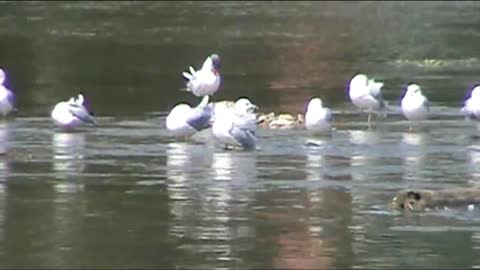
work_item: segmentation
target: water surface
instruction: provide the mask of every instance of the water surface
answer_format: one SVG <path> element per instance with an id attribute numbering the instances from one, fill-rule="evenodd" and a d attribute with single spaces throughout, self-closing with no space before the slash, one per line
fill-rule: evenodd
<path id="1" fill-rule="evenodd" d="M 19 115 L 0 122 L 0 239 L 0 266 L 6 268 L 166 268 L 197 269 L 278 268 L 285 269 L 368 268 L 471 268 L 480 266 L 479 256 L 480 210 L 444 209 L 409 215 L 387 209 L 386 202 L 399 190 L 410 188 L 438 189 L 476 186 L 480 178 L 480 142 L 475 125 L 465 120 L 458 109 L 479 75 L 480 5 L 475 2 L 143 2 L 7 2 L 0 2 L 0 63 L 9 75 L 8 85 L 17 93 Z M 212 140 L 209 129 L 197 135 L 189 142 L 177 142 L 164 129 L 165 114 L 178 102 L 198 103 L 199 99 L 182 90 L 181 72 L 191 65 L 199 67 L 210 52 L 221 54 L 223 83 L 215 99 L 222 100 L 247 96 L 264 111 L 303 113 L 307 99 L 316 94 L 333 110 L 336 129 L 332 137 L 313 137 L 303 130 L 287 131 L 258 130 L 259 151 L 226 151 Z M 385 82 L 384 93 L 392 108 L 387 119 L 375 119 L 374 129 L 367 130 L 366 115 L 359 115 L 347 98 L 345 87 L 352 75 L 359 70 Z M 55 103 L 80 91 L 84 91 L 99 120 L 99 128 L 85 127 L 71 134 L 54 129 L 48 115 Z M 411 134 L 398 106 L 405 83 L 416 81 L 432 102 L 432 117 Z"/>

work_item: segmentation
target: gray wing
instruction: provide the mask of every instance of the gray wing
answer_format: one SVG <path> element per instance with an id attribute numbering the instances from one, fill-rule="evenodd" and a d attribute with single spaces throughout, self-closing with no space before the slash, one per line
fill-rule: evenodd
<path id="1" fill-rule="evenodd" d="M 383 109 L 385 106 L 385 104 L 382 92 L 380 91 L 379 91 L 375 93 L 371 93 L 371 96 L 375 98 L 379 103 L 381 109 Z"/>
<path id="2" fill-rule="evenodd" d="M 326 108 L 325 109 L 325 120 L 330 123 L 332 122 L 333 118 L 332 114 L 330 109 Z"/>
<path id="3" fill-rule="evenodd" d="M 234 119 L 234 126 L 237 128 L 244 130 L 248 130 L 251 134 L 256 135 L 255 132 L 257 124 L 257 119 L 255 115 L 253 114 L 249 114 L 245 115 L 241 115 L 243 116 L 236 115 Z"/>
<path id="4" fill-rule="evenodd" d="M 13 109 L 13 111 L 17 111 L 17 109 L 15 105 L 15 98 L 13 92 L 11 90 L 7 89 L 7 100 L 12 107 Z"/>
<path id="5" fill-rule="evenodd" d="M 188 117 L 187 121 L 186 121 L 188 125 L 189 125 L 196 130 L 199 131 L 210 127 L 210 121 L 212 114 L 212 108 L 209 106 L 207 106 L 202 109 L 195 109 L 192 111 L 192 115 Z"/>
<path id="6" fill-rule="evenodd" d="M 384 98 L 381 90 L 384 84 L 381 82 L 374 82 L 376 81 L 372 78 L 370 79 L 369 79 L 367 84 L 369 88 L 369 93 L 373 98 L 379 102 L 380 107 L 382 110 L 385 106 Z"/>
<path id="7" fill-rule="evenodd" d="M 426 97 L 423 104 L 425 106 L 427 111 L 430 111 L 431 103 Z"/>
<path id="8" fill-rule="evenodd" d="M 11 106 L 14 107 L 15 102 L 15 98 L 13 94 L 10 90 L 7 89 L 7 99 Z"/>
<path id="9" fill-rule="evenodd" d="M 256 139 L 253 131 L 252 130 L 244 129 L 238 127 L 234 125 L 233 125 L 231 129 L 230 128 L 229 133 L 240 145 L 241 143 L 242 147 L 248 150 L 255 149 L 256 145 Z"/>
<path id="10" fill-rule="evenodd" d="M 69 104 L 70 106 L 69 111 L 76 117 L 82 121 L 86 123 L 90 123 L 95 125 L 97 124 L 93 116 L 87 111 L 85 107 L 75 103 L 73 104 Z"/>

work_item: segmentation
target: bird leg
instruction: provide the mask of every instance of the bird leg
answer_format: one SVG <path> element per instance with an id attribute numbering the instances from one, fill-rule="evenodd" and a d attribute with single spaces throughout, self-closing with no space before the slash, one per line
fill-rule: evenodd
<path id="1" fill-rule="evenodd" d="M 371 113 L 369 113 L 368 118 L 368 128 L 371 129 Z"/>

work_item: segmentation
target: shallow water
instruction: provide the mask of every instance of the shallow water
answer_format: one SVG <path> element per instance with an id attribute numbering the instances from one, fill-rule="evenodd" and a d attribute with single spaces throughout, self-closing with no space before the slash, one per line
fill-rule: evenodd
<path id="1" fill-rule="evenodd" d="M 475 125 L 465 120 L 459 109 L 470 88 L 478 78 L 480 63 L 478 56 L 480 5 L 474 2 L 246 2 L 0 2 L 0 62 L 9 75 L 8 85 L 17 93 L 19 114 L 0 123 L 0 233 L 0 266 L 4 268 L 180 268 L 184 269 L 279 268 L 283 269 L 368 268 L 479 268 L 480 208 L 435 209 L 424 213 L 406 214 L 390 210 L 385 206 L 396 192 L 407 188 L 437 189 L 476 186 L 480 178 L 480 143 Z M 334 111 L 335 131 L 331 137 L 313 137 L 303 130 L 258 130 L 259 151 L 226 151 L 212 140 L 209 129 L 196 135 L 190 142 L 177 142 L 164 129 L 165 114 L 180 100 L 194 104 L 200 101 L 184 91 L 180 75 L 191 63 L 197 68 L 213 50 L 222 56 L 223 85 L 215 99 L 220 100 L 247 96 L 264 111 L 302 113 L 309 97 L 317 95 Z M 345 86 L 353 74 L 360 70 L 385 82 L 384 94 L 392 109 L 386 119 L 374 118 L 374 129 L 367 130 L 366 115 L 359 115 L 346 97 Z M 70 134 L 54 129 L 48 115 L 55 102 L 69 97 L 83 89 L 99 121 L 98 129 L 86 126 Z M 421 124 L 416 133 L 408 133 L 408 124 L 399 112 L 399 101 L 403 93 L 401 86 L 410 81 L 418 82 L 433 104 L 431 119 Z"/>

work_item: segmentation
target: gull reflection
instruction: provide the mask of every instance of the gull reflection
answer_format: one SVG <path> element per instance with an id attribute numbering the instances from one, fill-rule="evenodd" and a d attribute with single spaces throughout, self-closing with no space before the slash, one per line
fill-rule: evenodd
<path id="1" fill-rule="evenodd" d="M 223 207 L 221 209 L 214 210 L 223 212 L 223 208 L 227 208 L 232 200 L 248 202 L 249 200 L 248 186 L 250 181 L 254 181 L 257 177 L 256 156 L 253 152 L 246 152 L 226 151 L 213 154 L 212 170 L 211 173 L 212 180 L 205 190 L 206 200 L 216 202 L 215 207 L 219 206 Z M 228 219 L 225 215 L 223 218 Z"/>
<path id="2" fill-rule="evenodd" d="M 480 178 L 480 142 L 476 142 L 468 147 L 469 160 L 468 169 L 470 173 L 470 177 L 473 182 L 477 183 Z"/>
<path id="3" fill-rule="evenodd" d="M 306 140 L 306 144 L 308 149 L 306 151 L 306 164 L 305 166 L 307 171 L 307 175 L 306 179 L 312 181 L 317 181 L 323 179 L 323 174 L 325 165 L 324 159 L 324 155 L 325 147 L 328 145 L 326 141 L 327 140 L 315 138 L 315 140 L 309 139 Z"/>
<path id="4" fill-rule="evenodd" d="M 252 152 L 223 151 L 225 152 L 213 153 L 212 171 L 211 173 L 214 180 L 221 181 L 232 181 L 228 183 L 231 185 L 242 185 L 246 184 L 246 181 L 255 179 L 257 177 L 256 158 L 256 154 Z"/>
<path id="5" fill-rule="evenodd" d="M 184 174 L 182 173 L 184 168 L 188 166 L 189 160 L 189 156 L 188 145 L 184 143 L 169 143 L 167 146 L 166 154 L 166 159 L 167 171 L 168 177 L 176 182 L 183 182 L 186 178 Z"/>
<path id="6" fill-rule="evenodd" d="M 423 145 L 425 145 L 427 138 L 425 133 L 412 133 L 408 132 L 402 134 L 402 142 L 406 150 L 403 161 L 404 171 L 404 178 L 407 180 L 413 180 L 422 178 L 420 174 L 422 170 L 424 164 L 425 156 Z"/>
<path id="7" fill-rule="evenodd" d="M 352 130 L 349 132 L 350 136 L 350 142 L 353 146 L 351 156 L 351 162 L 352 176 L 353 180 L 366 181 L 372 179 L 369 171 L 372 167 L 368 165 L 369 160 L 371 156 L 375 151 L 374 146 L 378 145 L 380 140 L 380 136 L 377 131 L 369 130 Z"/>
<path id="8" fill-rule="evenodd" d="M 79 174 L 83 172 L 85 168 L 84 152 L 85 150 L 85 134 L 81 133 L 63 133 L 54 133 L 52 138 L 53 144 L 53 167 L 58 177 L 68 179 L 73 174 Z M 69 191 L 69 187 L 62 186 L 66 183 L 59 186 L 60 191 Z"/>
<path id="9" fill-rule="evenodd" d="M 9 144 L 9 137 L 11 126 L 8 122 L 0 122 L 0 154 L 3 155 L 7 153 Z"/>
<path id="10" fill-rule="evenodd" d="M 7 179 L 9 170 L 8 169 L 7 157 L 6 159 L 5 155 L 7 155 L 9 150 L 9 142 L 11 130 L 11 126 L 12 125 L 7 122 L 0 122 L 0 155 L 4 156 L 0 159 L 0 181 L 3 191 L 3 184 Z"/>
<path id="11" fill-rule="evenodd" d="M 374 144 L 378 143 L 380 136 L 378 132 L 377 131 L 369 130 L 352 130 L 349 132 L 350 136 L 350 142 L 353 144 L 357 145 Z"/>
<path id="12" fill-rule="evenodd" d="M 81 133 L 67 133 L 60 132 L 52 134 L 53 158 L 53 168 L 56 178 L 60 180 L 54 183 L 55 197 L 53 207 L 55 233 L 52 238 L 55 246 L 62 250 L 70 250 L 72 247 L 71 236 L 79 234 L 77 224 L 81 223 L 84 216 L 83 208 L 81 207 L 83 199 L 83 192 L 85 185 L 81 178 L 86 166 L 85 161 L 85 134 Z M 57 262 L 62 266 L 68 262 L 61 260 Z"/>
<path id="13" fill-rule="evenodd" d="M 307 174 L 306 179 L 312 181 L 326 180 L 338 182 L 338 185 L 343 186 L 342 181 L 348 181 L 352 180 L 351 169 L 351 156 L 347 153 L 343 154 L 338 151 L 331 152 L 324 149 L 309 149 L 306 153 L 306 160 L 305 169 Z M 337 185 L 337 184 L 330 182 L 329 184 Z"/>
<path id="14" fill-rule="evenodd" d="M 166 151 L 166 172 L 168 180 L 166 183 L 169 196 L 170 212 L 174 219 L 170 223 L 169 234 L 183 238 L 191 228 L 189 228 L 188 219 L 193 218 L 196 213 L 193 208 L 191 202 L 196 200 L 198 195 L 195 191 L 195 180 L 191 178 L 188 182 L 189 174 L 189 170 L 188 170 L 191 157 L 189 154 L 192 152 L 188 150 L 193 147 L 185 143 L 168 143 Z"/>
<path id="15" fill-rule="evenodd" d="M 5 210 L 6 202 L 5 204 L 7 194 L 6 191 L 6 182 L 7 182 L 10 170 L 8 159 L 5 155 L 9 149 L 9 141 L 11 125 L 7 122 L 0 122 L 0 154 L 4 155 L 0 157 L 0 241 L 4 241 L 3 240 L 5 236 L 4 234 L 5 214 L 6 214 Z"/>
<path id="16" fill-rule="evenodd" d="M 237 256 L 232 247 L 232 240 L 242 235 L 250 233 L 242 224 L 229 222 L 232 216 L 232 211 L 237 215 L 242 211 L 247 213 L 248 192 L 247 181 L 255 180 L 255 156 L 249 153 L 227 152 L 213 153 L 215 147 L 205 149 L 205 145 L 169 144 L 167 150 L 168 191 L 170 198 L 170 209 L 173 219 L 170 223 L 169 233 L 173 236 L 203 241 L 201 246 L 182 246 L 181 248 L 188 249 L 193 248 L 209 260 L 230 260 Z M 205 160 L 211 161 L 206 164 Z"/>
<path id="17" fill-rule="evenodd" d="M 471 234 L 472 250 L 473 250 L 477 252 L 480 251 L 480 233 L 478 232 L 474 232 Z M 476 269 L 480 268 L 480 264 L 479 266 L 477 261 L 477 265 L 472 265 L 471 269 Z"/>
<path id="18" fill-rule="evenodd" d="M 197 218 L 198 213 L 196 208 L 199 200 L 203 197 L 202 190 L 207 178 L 206 173 L 210 166 L 210 151 L 203 145 L 184 143 L 175 143 L 167 144 L 166 155 L 166 160 L 167 188 L 170 200 L 170 209 L 171 213 L 174 217 L 174 222 L 171 223 L 170 234 L 181 237 L 186 234 L 191 230 L 188 221 Z"/>
<path id="19" fill-rule="evenodd" d="M 209 167 L 209 161 L 210 159 L 206 152 L 203 145 L 184 143 L 173 143 L 168 143 L 166 151 L 166 160 L 168 183 L 168 188 L 171 199 L 178 200 L 185 200 L 196 194 L 187 194 L 190 193 L 195 193 L 195 189 L 197 184 L 202 181 L 201 176 L 203 170 Z"/>

